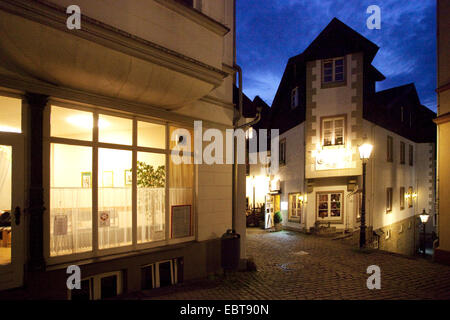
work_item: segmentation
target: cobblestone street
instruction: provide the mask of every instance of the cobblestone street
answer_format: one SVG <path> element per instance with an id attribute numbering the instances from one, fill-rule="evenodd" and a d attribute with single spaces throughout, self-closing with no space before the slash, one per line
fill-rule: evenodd
<path id="1" fill-rule="evenodd" d="M 450 267 L 438 264 L 419 258 L 412 258 L 376 251 L 362 253 L 340 241 L 287 231 L 270 233 L 257 229 L 248 229 L 247 234 L 247 254 L 254 259 L 257 266 L 257 272 L 240 272 L 222 277 L 151 291 L 136 293 L 126 298 L 135 299 L 184 299 L 188 300 L 229 299 L 396 299 L 450 299 Z M 378 265 L 381 269 L 381 290 L 367 290 L 366 281 L 369 276 L 366 272 L 369 265 Z"/>

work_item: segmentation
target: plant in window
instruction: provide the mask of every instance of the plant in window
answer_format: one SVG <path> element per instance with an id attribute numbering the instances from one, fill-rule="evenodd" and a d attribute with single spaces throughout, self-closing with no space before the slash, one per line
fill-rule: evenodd
<path id="1" fill-rule="evenodd" d="M 155 171 L 153 166 L 146 163 L 138 161 L 137 164 L 137 183 L 138 187 L 147 188 L 164 188 L 165 184 L 165 166 L 158 166 Z"/>

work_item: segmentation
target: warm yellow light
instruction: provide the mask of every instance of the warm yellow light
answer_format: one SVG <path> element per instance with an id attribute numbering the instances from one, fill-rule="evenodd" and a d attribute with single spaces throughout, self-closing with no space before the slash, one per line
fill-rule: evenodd
<path id="1" fill-rule="evenodd" d="M 70 116 L 66 118 L 66 121 L 72 125 L 84 128 L 89 129 L 93 127 L 93 120 L 92 116 L 86 115 L 73 115 L 75 116 Z M 105 128 L 109 126 L 110 124 L 109 122 L 103 119 L 98 119 L 98 124 L 99 128 Z"/>
<path id="2" fill-rule="evenodd" d="M 429 218 L 429 214 L 426 213 L 424 208 L 423 211 L 420 215 L 421 222 L 424 224 L 426 224 Z"/>
<path id="3" fill-rule="evenodd" d="M 17 133 L 21 133 L 21 129 L 19 128 L 8 126 L 4 126 L 0 125 L 0 132 L 6 132 Z"/>
<path id="4" fill-rule="evenodd" d="M 299 199 L 302 203 L 304 199 L 302 195 L 300 195 L 299 197 L 298 195 L 298 201 Z"/>
<path id="5" fill-rule="evenodd" d="M 417 198 L 417 193 L 413 193 L 412 196 L 413 198 Z"/>
<path id="6" fill-rule="evenodd" d="M 374 146 L 369 143 L 365 143 L 360 146 L 359 147 L 360 159 L 369 159 L 373 148 L 373 147 Z"/>

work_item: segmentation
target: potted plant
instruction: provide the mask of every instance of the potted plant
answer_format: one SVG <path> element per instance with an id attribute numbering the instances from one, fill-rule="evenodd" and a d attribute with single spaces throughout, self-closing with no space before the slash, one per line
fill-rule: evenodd
<path id="1" fill-rule="evenodd" d="M 274 218 L 275 230 L 277 231 L 281 231 L 282 229 L 282 223 L 281 225 L 282 220 L 282 216 L 280 211 L 278 211 L 274 214 Z"/>

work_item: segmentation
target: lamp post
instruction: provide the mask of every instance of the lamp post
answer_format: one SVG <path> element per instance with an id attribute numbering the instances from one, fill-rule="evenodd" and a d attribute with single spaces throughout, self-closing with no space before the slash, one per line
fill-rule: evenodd
<path id="1" fill-rule="evenodd" d="M 422 246 L 423 250 L 422 252 L 425 257 L 426 253 L 426 251 L 425 253 L 426 247 L 426 232 L 425 227 L 427 222 L 429 218 L 429 214 L 426 213 L 425 209 L 423 209 L 423 211 L 420 215 L 420 219 L 422 223 L 423 227 L 423 235 Z"/>
<path id="2" fill-rule="evenodd" d="M 367 161 L 370 157 L 373 147 L 374 146 L 368 143 L 364 143 L 359 147 L 360 158 L 362 161 L 363 176 L 362 189 L 362 197 L 361 214 L 360 237 L 360 248 L 365 248 L 366 242 L 366 233 L 365 212 L 365 197 L 366 187 L 365 189 L 366 181 L 366 169 Z"/>

